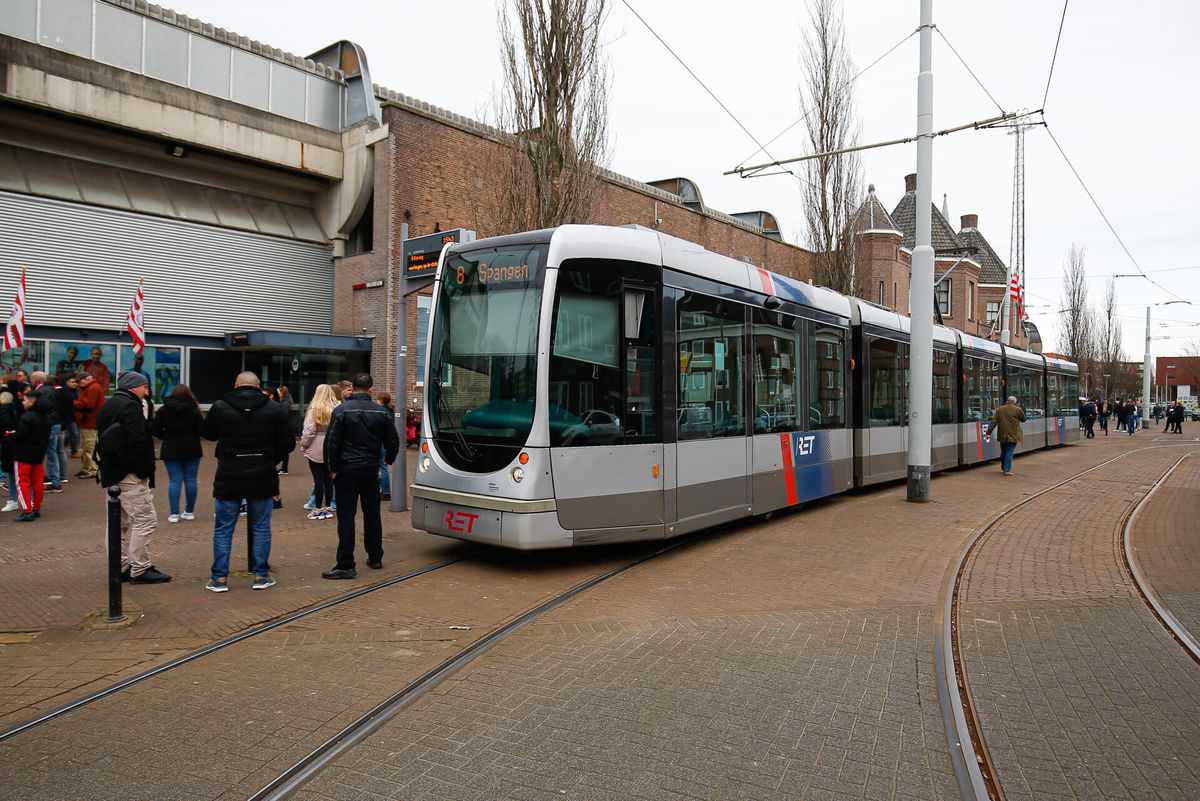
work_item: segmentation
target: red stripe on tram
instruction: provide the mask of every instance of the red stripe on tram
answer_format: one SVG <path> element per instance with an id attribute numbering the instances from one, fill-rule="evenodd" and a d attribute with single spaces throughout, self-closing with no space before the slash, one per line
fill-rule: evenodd
<path id="1" fill-rule="evenodd" d="M 979 461 L 983 461 L 983 455 L 982 426 L 981 422 L 977 422 L 977 448 Z"/>
<path id="2" fill-rule="evenodd" d="M 774 295 L 773 281 L 769 272 L 762 268 L 757 268 L 759 273 L 763 288 L 765 293 L 769 295 Z"/>
<path id="3" fill-rule="evenodd" d="M 781 433 L 780 438 L 784 472 L 786 497 L 788 505 L 795 505 L 797 501 L 797 492 L 795 484 L 795 474 L 791 443 L 791 435 Z"/>

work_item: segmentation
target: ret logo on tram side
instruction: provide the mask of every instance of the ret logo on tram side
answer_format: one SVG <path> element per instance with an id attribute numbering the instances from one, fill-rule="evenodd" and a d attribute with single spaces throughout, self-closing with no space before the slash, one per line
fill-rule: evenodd
<path id="1" fill-rule="evenodd" d="M 802 456 L 812 455 L 815 450 L 815 435 L 802 435 L 796 437 L 796 451 L 797 455 Z"/>

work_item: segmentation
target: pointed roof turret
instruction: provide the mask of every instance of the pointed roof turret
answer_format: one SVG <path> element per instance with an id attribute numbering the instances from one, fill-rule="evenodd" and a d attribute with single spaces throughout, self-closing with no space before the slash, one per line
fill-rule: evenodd
<path id="1" fill-rule="evenodd" d="M 893 231 L 897 233 L 902 233 L 875 194 L 875 184 L 869 184 L 867 198 L 854 213 L 851 219 L 851 225 L 854 231 L 859 232 L 871 230 Z"/>

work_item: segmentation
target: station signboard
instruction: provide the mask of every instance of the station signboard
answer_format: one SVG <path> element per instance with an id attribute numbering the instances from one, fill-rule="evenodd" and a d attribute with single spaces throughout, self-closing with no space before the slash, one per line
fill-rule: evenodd
<path id="1" fill-rule="evenodd" d="M 459 228 L 404 240 L 402 244 L 402 262 L 405 278 L 433 277 L 437 270 L 442 249 L 447 244 L 461 242 L 474 241 L 474 232 Z"/>

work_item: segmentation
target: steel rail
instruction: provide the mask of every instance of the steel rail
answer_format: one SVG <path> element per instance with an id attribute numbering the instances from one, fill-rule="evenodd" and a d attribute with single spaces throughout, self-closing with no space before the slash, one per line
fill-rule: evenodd
<path id="1" fill-rule="evenodd" d="M 1127 451 L 1078 473 L 1002 509 L 974 531 L 945 572 L 934 614 L 935 648 L 935 676 L 953 768 L 965 801 L 1003 801 L 1004 795 L 989 754 L 971 700 L 958 637 L 958 591 L 962 576 L 962 569 L 971 553 L 990 530 L 1013 511 L 1042 496 L 1125 457 L 1143 451 L 1185 446 L 1181 443 L 1177 445 L 1149 446 Z"/>
<path id="2" fill-rule="evenodd" d="M 285 625 L 371 593 L 475 557 L 478 553 L 471 553 L 458 558 L 440 561 L 392 578 L 383 580 L 338 597 L 327 600 L 248 630 L 217 641 L 57 707 L 29 719 L 0 730 L 0 743 L 4 741 L 149 679 L 223 649 Z"/>
<path id="3" fill-rule="evenodd" d="M 622 565 L 582 582 L 526 612 L 484 636 L 415 680 L 346 726 L 251 796 L 248 801 L 280 801 L 287 798 L 341 755 L 381 728 L 412 703 L 457 671 L 542 615 L 592 588 L 652 559 L 708 536 L 719 529 L 710 530 L 681 538 L 652 552 L 639 556 Z"/>
<path id="4" fill-rule="evenodd" d="M 1164 485 L 1171 475 L 1185 460 L 1195 455 L 1194 451 L 1182 456 L 1158 481 L 1150 491 L 1137 505 L 1129 517 L 1124 527 L 1122 539 L 1122 554 L 1138 590 L 1157 618 L 1168 630 L 1176 641 L 1180 643 L 1194 660 L 1200 663 L 1200 640 L 1179 621 L 1156 591 L 1140 565 L 1132 541 L 1135 521 L 1143 509 L 1158 490 Z"/>

